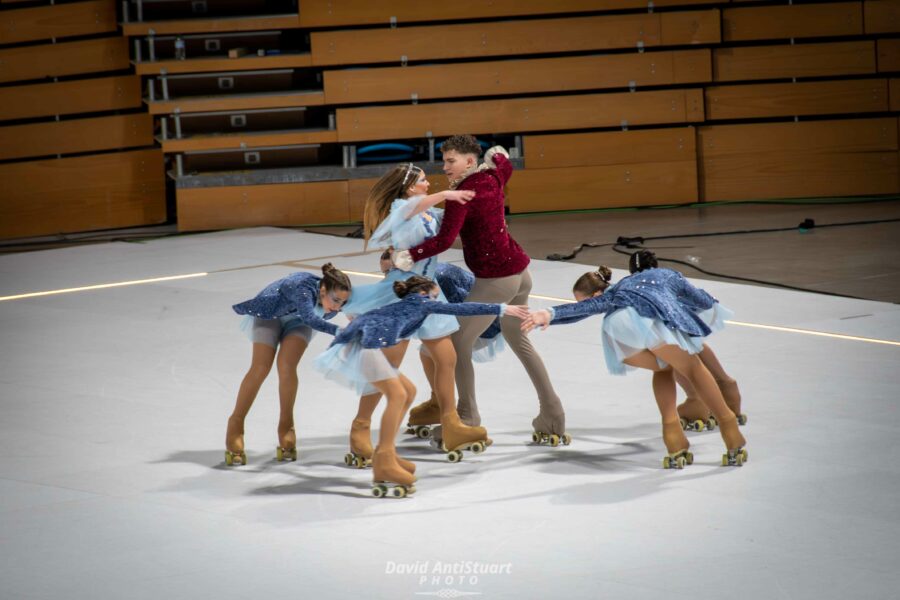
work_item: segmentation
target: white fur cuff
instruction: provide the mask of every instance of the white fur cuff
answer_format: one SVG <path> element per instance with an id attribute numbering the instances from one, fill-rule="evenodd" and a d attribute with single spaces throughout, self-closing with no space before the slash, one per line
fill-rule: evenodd
<path id="1" fill-rule="evenodd" d="M 485 152 L 484 159 L 484 163 L 490 168 L 497 168 L 493 160 L 493 156 L 499 153 L 504 156 L 508 159 L 509 155 L 507 151 L 501 146 L 497 145 L 497 146 L 492 147 Z"/>
<path id="2" fill-rule="evenodd" d="M 399 252 L 395 252 L 392 256 L 392 260 L 395 267 L 404 271 L 409 271 L 413 268 L 414 262 L 409 251 L 407 249 Z"/>

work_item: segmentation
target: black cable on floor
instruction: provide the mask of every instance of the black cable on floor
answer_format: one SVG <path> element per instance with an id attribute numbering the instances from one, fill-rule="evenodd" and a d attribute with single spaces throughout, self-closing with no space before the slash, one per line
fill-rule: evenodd
<path id="1" fill-rule="evenodd" d="M 613 251 L 629 256 L 636 250 L 645 249 L 644 243 L 648 241 L 700 237 L 708 237 L 791 231 L 805 231 L 824 228 L 867 225 L 895 222 L 900 222 L 900 218 L 834 223 L 818 225 L 811 219 L 806 219 L 797 226 L 793 227 L 772 228 L 715 232 L 644 237 L 639 236 L 627 237 L 620 236 L 615 243 L 584 243 L 574 248 L 570 254 L 564 255 L 558 253 L 550 254 L 546 258 L 553 261 L 569 260 L 575 257 L 586 247 L 594 248 L 611 246 Z M 706 270 L 691 262 L 657 256 L 657 261 L 676 263 L 686 266 L 708 275 L 721 278 L 752 283 L 796 291 L 821 294 L 845 298 L 866 300 L 857 296 L 804 288 L 774 282 L 718 273 Z"/>

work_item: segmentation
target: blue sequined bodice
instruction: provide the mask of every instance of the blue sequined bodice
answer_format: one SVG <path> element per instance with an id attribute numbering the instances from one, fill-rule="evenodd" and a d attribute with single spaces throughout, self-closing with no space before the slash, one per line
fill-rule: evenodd
<path id="1" fill-rule="evenodd" d="M 288 316 L 295 316 L 314 329 L 334 335 L 339 328 L 334 324 L 326 322 L 338 313 L 333 312 L 325 314 L 319 303 L 319 291 L 321 278 L 306 272 L 297 272 L 271 283 L 252 299 L 233 305 L 235 313 L 267 319 L 272 319 Z"/>
<path id="2" fill-rule="evenodd" d="M 381 348 L 395 345 L 401 340 L 411 337 L 422 324 L 428 315 L 434 313 L 461 316 L 498 315 L 502 314 L 502 304 L 463 303 L 451 304 L 433 300 L 429 297 L 418 294 L 410 294 L 399 301 L 365 313 L 357 317 L 335 337 L 332 344 L 348 343 L 357 340 L 364 348 Z"/>
<path id="3" fill-rule="evenodd" d="M 553 306 L 554 317 L 551 324 L 576 322 L 595 314 L 609 313 L 628 307 L 634 308 L 642 317 L 661 320 L 670 328 L 680 330 L 692 336 L 705 336 L 711 333 L 709 327 L 698 317 L 696 313 L 713 307 L 717 300 L 703 290 L 691 285 L 681 273 L 670 269 L 658 268 L 640 272 L 624 278 L 606 290 L 602 295 L 572 304 Z"/>

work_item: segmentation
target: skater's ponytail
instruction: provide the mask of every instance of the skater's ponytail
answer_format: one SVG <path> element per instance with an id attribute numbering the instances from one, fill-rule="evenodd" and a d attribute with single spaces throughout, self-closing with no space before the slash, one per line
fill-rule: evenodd
<path id="1" fill-rule="evenodd" d="M 437 285 L 434 281 L 426 277 L 415 275 L 406 280 L 394 282 L 393 287 L 394 292 L 399 298 L 403 298 L 410 294 L 422 292 L 423 291 L 428 292 Z"/>
<path id="2" fill-rule="evenodd" d="M 367 248 L 368 241 L 375 230 L 389 215 L 393 201 L 399 198 L 405 198 L 411 185 L 415 184 L 423 170 L 412 163 L 403 163 L 393 168 L 376 182 L 369 193 L 365 204 L 363 219 L 364 249 Z"/>
<path id="3" fill-rule="evenodd" d="M 644 249 L 632 254 L 629 259 L 629 270 L 631 274 L 658 267 L 658 262 L 656 256 L 652 251 Z"/>
<path id="4" fill-rule="evenodd" d="M 575 283 L 573 287 L 573 293 L 579 294 L 590 297 L 599 292 L 605 291 L 610 285 L 612 274 L 612 270 L 605 266 L 600 266 L 597 270 L 583 274 Z"/>
<path id="5" fill-rule="evenodd" d="M 343 291 L 350 292 L 352 288 L 351 282 L 345 273 L 335 267 L 330 263 L 326 263 L 321 267 L 323 276 L 321 285 L 324 287 L 326 292 Z"/>

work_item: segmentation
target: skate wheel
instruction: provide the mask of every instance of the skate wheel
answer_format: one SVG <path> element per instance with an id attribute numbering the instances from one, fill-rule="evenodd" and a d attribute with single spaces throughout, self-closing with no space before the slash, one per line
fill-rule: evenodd
<path id="1" fill-rule="evenodd" d="M 298 453 L 297 448 L 293 448 L 290 452 L 290 460 L 292 461 L 296 461 L 298 456 Z"/>
<path id="2" fill-rule="evenodd" d="M 748 451 L 746 449 L 742 449 L 741 451 L 741 455 L 743 460 L 743 462 L 747 462 L 749 457 L 748 455 Z"/>
<path id="3" fill-rule="evenodd" d="M 746 414 L 739 414 L 737 417 L 738 424 L 742 426 L 746 424 L 748 420 Z"/>
<path id="4" fill-rule="evenodd" d="M 533 432 L 532 435 L 532 439 L 533 443 L 539 444 L 542 440 L 542 436 L 537 432 Z"/>
<path id="5" fill-rule="evenodd" d="M 387 492 L 387 488 L 382 485 L 377 485 L 372 488 L 372 494 L 377 498 L 381 498 L 385 496 Z"/>
<path id="6" fill-rule="evenodd" d="M 456 450 L 453 450 L 448 453 L 447 457 L 450 463 L 455 463 L 462 461 L 462 453 Z"/>
<path id="7" fill-rule="evenodd" d="M 233 465 L 234 461 L 232 453 L 226 450 L 225 455 L 225 461 L 226 465 L 231 466 Z"/>
<path id="8" fill-rule="evenodd" d="M 474 442 L 471 446 L 471 451 L 475 454 L 479 454 L 484 452 L 485 451 L 485 447 L 483 443 L 481 442 Z"/>
<path id="9" fill-rule="evenodd" d="M 722 466 L 728 466 L 729 464 L 729 458 L 727 454 L 723 454 L 722 461 Z"/>
<path id="10" fill-rule="evenodd" d="M 354 458 L 352 454 L 349 453 L 344 455 L 344 462 L 346 466 L 350 466 L 353 462 Z"/>
<path id="11" fill-rule="evenodd" d="M 245 453 L 243 452 L 241 452 L 240 456 L 242 465 L 246 465 L 247 463 L 247 458 Z"/>
<path id="12" fill-rule="evenodd" d="M 560 440 L 559 436 L 555 434 L 551 434 L 549 437 L 549 444 L 553 447 L 557 447 L 559 444 Z"/>
<path id="13" fill-rule="evenodd" d="M 353 461 L 353 464 L 356 468 L 361 469 L 365 468 L 367 464 L 367 462 L 365 458 L 361 456 L 357 456 Z"/>
<path id="14" fill-rule="evenodd" d="M 717 424 L 714 418 L 710 418 L 706 423 L 705 426 L 707 430 L 711 431 L 715 430 Z"/>
<path id="15" fill-rule="evenodd" d="M 406 488 L 402 486 L 397 486 L 392 489 L 392 494 L 394 497 L 401 498 L 405 497 L 407 494 Z"/>
<path id="16" fill-rule="evenodd" d="M 561 440 L 561 441 L 563 445 L 570 445 L 572 441 L 572 437 L 568 434 L 566 433 L 562 435 Z"/>
<path id="17" fill-rule="evenodd" d="M 699 432 L 704 430 L 705 426 L 704 422 L 700 420 L 696 420 L 695 422 L 694 420 L 693 426 L 694 430 Z"/>
<path id="18" fill-rule="evenodd" d="M 734 464 L 737 466 L 742 466 L 744 461 L 743 460 L 743 455 L 739 452 L 734 458 Z"/>
<path id="19" fill-rule="evenodd" d="M 410 495 L 414 494 L 416 491 L 416 489 L 414 485 L 412 485 L 408 487 L 406 492 L 407 496 Z"/>
<path id="20" fill-rule="evenodd" d="M 276 451 L 276 460 L 280 462 L 284 460 L 285 458 L 284 452 L 282 448 L 277 446 Z"/>
<path id="21" fill-rule="evenodd" d="M 667 456 L 663 458 L 663 468 L 665 469 L 669 469 L 671 464 L 671 458 Z"/>
<path id="22" fill-rule="evenodd" d="M 688 465 L 692 465 L 694 461 L 694 455 L 690 452 L 686 452 L 685 455 L 686 464 Z"/>
<path id="23" fill-rule="evenodd" d="M 675 468 L 679 469 L 683 469 L 686 463 L 686 460 L 684 456 L 680 456 L 675 459 Z"/>
<path id="24" fill-rule="evenodd" d="M 427 439 L 431 437 L 431 432 L 429 428 L 425 427 L 421 427 L 416 429 L 416 436 L 420 439 Z"/>
<path id="25" fill-rule="evenodd" d="M 688 430 L 690 426 L 688 422 L 685 418 L 679 418 L 679 421 L 681 426 L 683 430 Z"/>

